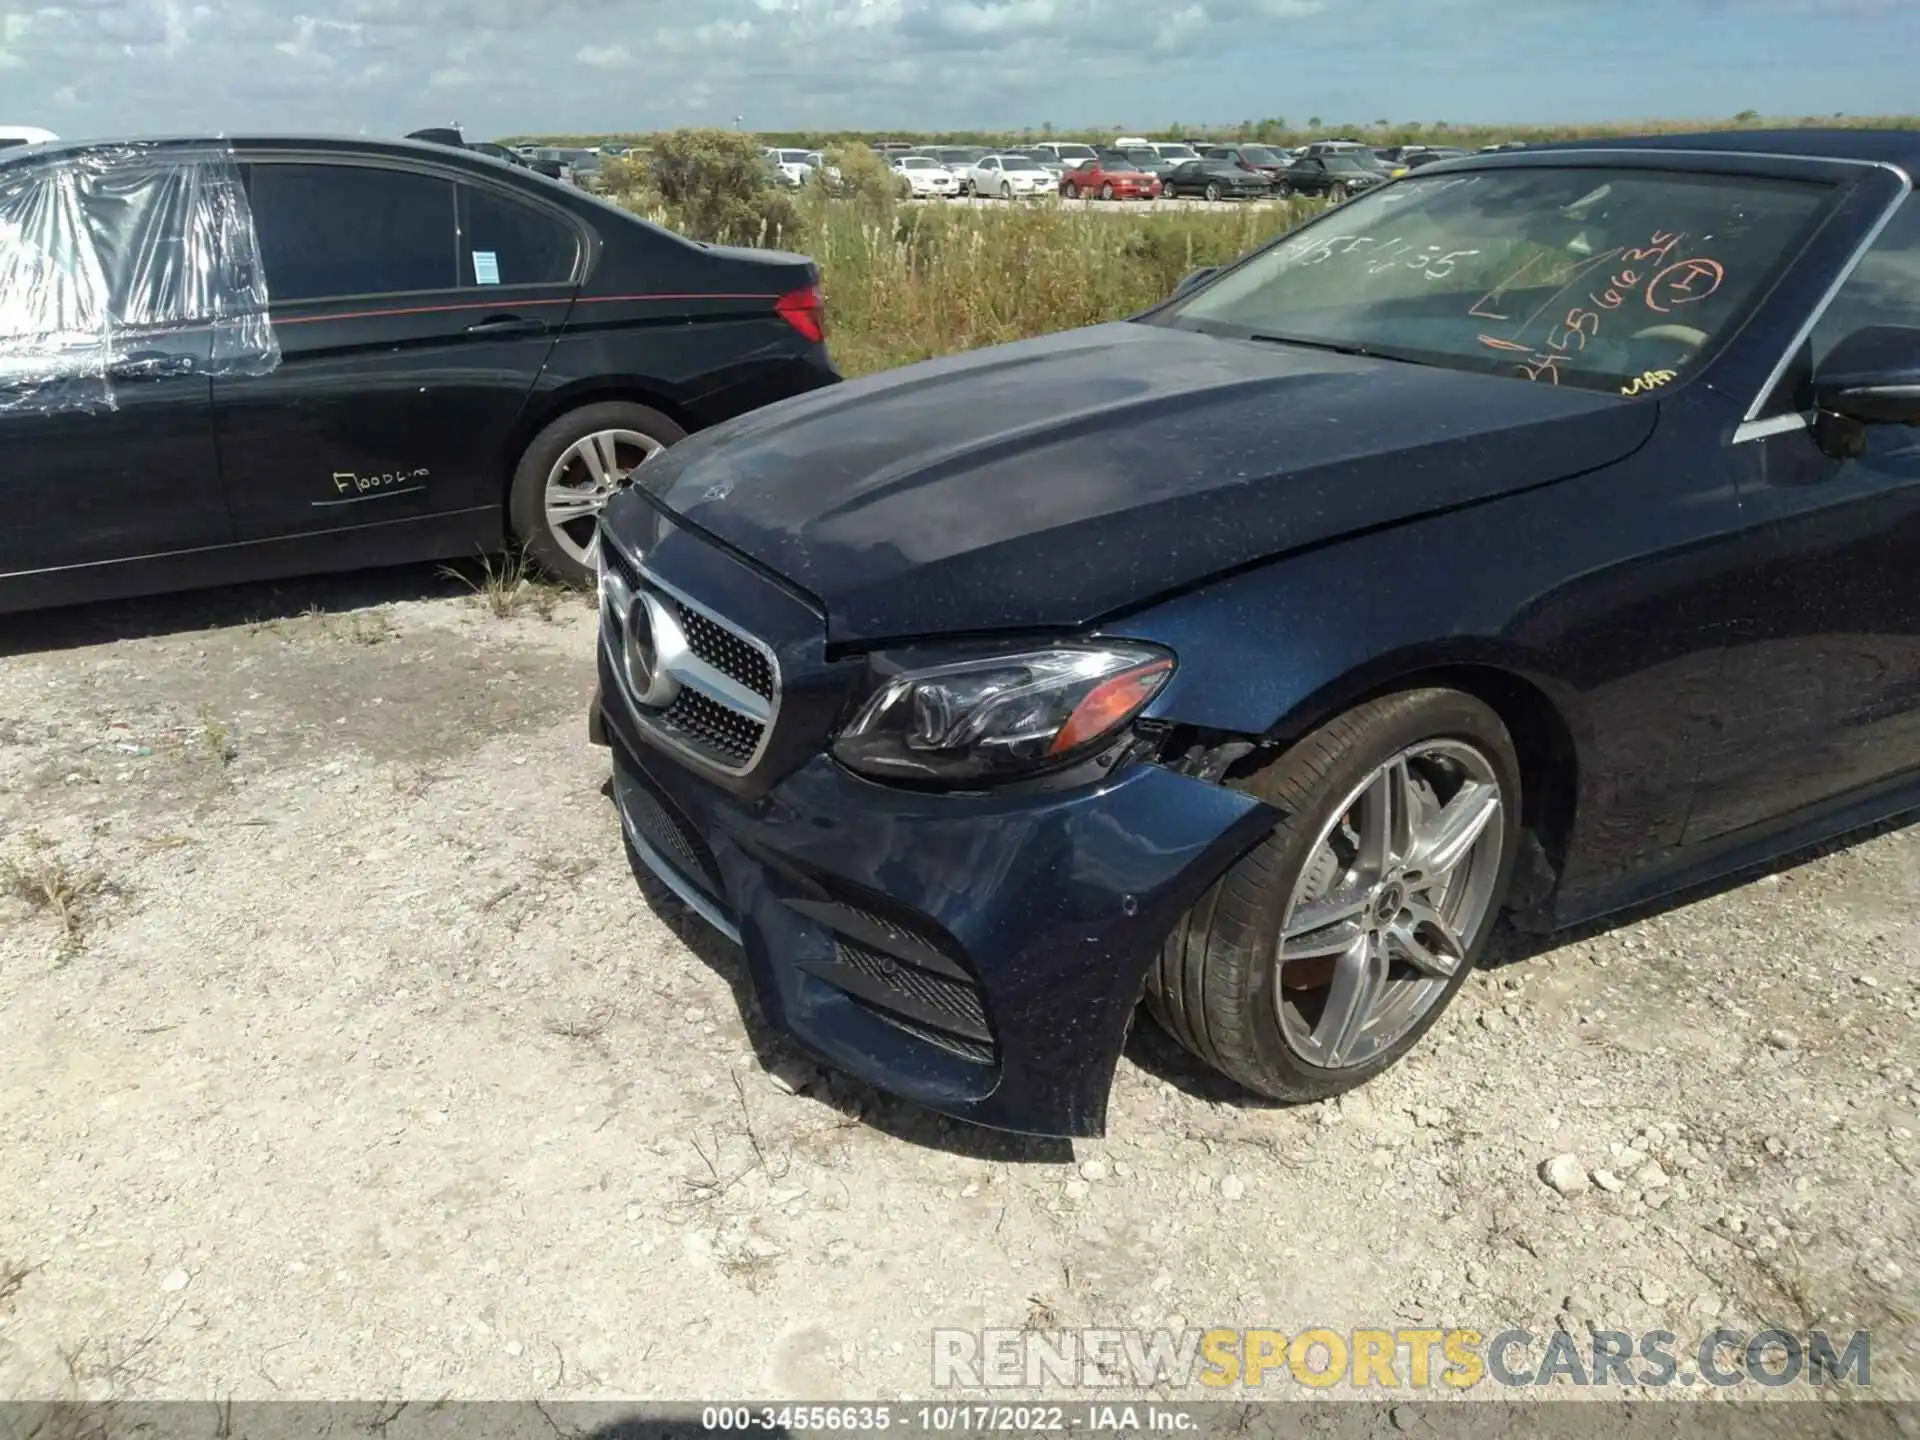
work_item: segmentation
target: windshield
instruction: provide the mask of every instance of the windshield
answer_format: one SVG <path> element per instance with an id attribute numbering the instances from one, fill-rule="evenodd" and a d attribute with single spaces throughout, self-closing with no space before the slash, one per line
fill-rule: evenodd
<path id="1" fill-rule="evenodd" d="M 809 152 L 798 150 L 782 150 L 778 152 L 780 162 L 795 164 L 805 164 L 809 162 Z"/>
<path id="2" fill-rule="evenodd" d="M 923 157 L 907 157 L 900 161 L 902 169 L 929 169 L 940 168 L 937 162 L 931 159 Z"/>
<path id="3" fill-rule="evenodd" d="M 1355 199 L 1270 248 L 1173 308 L 1170 319 L 1231 336 L 1315 344 L 1454 368 L 1510 375 L 1541 383 L 1636 393 L 1672 382 L 1740 322 L 1808 232 L 1831 188 L 1810 183 L 1654 171 L 1553 168 L 1410 177 Z"/>
<path id="4" fill-rule="evenodd" d="M 1347 154 L 1330 154 L 1324 157 L 1325 166 L 1330 171 L 1356 172 L 1373 168 L 1354 156 Z"/>
<path id="5" fill-rule="evenodd" d="M 1060 144 L 1053 147 L 1061 159 L 1085 159 L 1094 158 L 1095 152 L 1092 147 L 1080 144 Z"/>
<path id="6" fill-rule="evenodd" d="M 1199 158 L 1197 153 L 1190 147 L 1182 145 L 1167 145 L 1159 148 L 1158 154 L 1172 160 L 1185 160 Z"/>
<path id="7" fill-rule="evenodd" d="M 1257 145 L 1249 145 L 1241 148 L 1239 153 L 1243 159 L 1250 163 L 1260 165 L 1276 165 L 1285 163 L 1285 158 L 1268 147 Z"/>

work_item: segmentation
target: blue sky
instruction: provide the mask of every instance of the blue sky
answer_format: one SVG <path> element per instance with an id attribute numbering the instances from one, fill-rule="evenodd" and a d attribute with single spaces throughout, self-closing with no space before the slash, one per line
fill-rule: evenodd
<path id="1" fill-rule="evenodd" d="M 1726 116 L 1745 109 L 1783 115 L 1919 111 L 1920 7 L 1911 0 L 1421 0 L 636 0 L 0 0 L 0 124 L 40 124 L 67 135 L 194 130 L 317 130 L 387 134 L 459 119 L 473 137 L 506 132 L 639 129 L 744 121 L 748 128 L 1017 128 L 1051 122 L 1062 132 L 1260 119 L 1534 121 Z"/>

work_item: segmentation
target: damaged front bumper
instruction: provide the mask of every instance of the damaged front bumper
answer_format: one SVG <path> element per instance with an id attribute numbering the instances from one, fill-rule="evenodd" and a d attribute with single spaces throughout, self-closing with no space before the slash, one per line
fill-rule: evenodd
<path id="1" fill-rule="evenodd" d="M 1273 826 L 1273 812 L 1250 796 L 1143 761 L 1077 787 L 1005 793 L 931 793 L 863 780 L 827 756 L 832 709 L 828 665 L 818 659 L 824 631 L 762 577 L 681 533 L 658 570 L 630 569 L 603 593 L 599 677 L 588 733 L 611 748 L 615 798 L 632 859 L 743 950 L 762 1017 L 834 1067 L 953 1117 L 1037 1135 L 1101 1135 L 1112 1076 L 1150 964 L 1175 922 L 1225 868 Z M 721 775 L 660 736 L 660 714 L 640 706 L 622 662 L 622 604 L 645 585 L 715 597 L 761 619 L 784 684 L 755 761 Z M 689 617 L 705 643 L 731 643 Z"/>
<path id="2" fill-rule="evenodd" d="M 630 714 L 619 677 L 602 645 L 598 727 L 612 749 L 616 800 L 632 858 L 742 948 L 765 1021 L 829 1063 L 885 1090 L 964 1120 L 1021 1132 L 1066 1136 L 1103 1134 L 1110 1082 L 1151 961 L 1178 917 L 1228 864 L 1272 826 L 1273 813 L 1246 795 L 1140 762 L 1083 789 L 1019 796 L 929 794 L 870 783 L 819 754 L 758 797 L 733 794 L 654 745 Z"/>

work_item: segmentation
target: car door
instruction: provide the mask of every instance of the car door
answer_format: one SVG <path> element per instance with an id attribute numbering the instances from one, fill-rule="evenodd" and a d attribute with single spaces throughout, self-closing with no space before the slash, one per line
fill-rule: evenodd
<path id="1" fill-rule="evenodd" d="M 18 164 L 0 173 L 0 574 L 29 589 L 47 582 L 35 573 L 212 546 L 232 540 L 232 528 L 222 497 L 210 412 L 211 324 L 162 294 L 165 279 L 193 273 L 194 207 L 212 202 L 220 175 L 194 173 L 195 160 L 151 151 L 109 161 L 92 155 Z"/>
<path id="2" fill-rule="evenodd" d="M 1317 157 L 1307 157 L 1295 163 L 1288 171 L 1286 177 L 1293 189 L 1302 194 L 1317 195 L 1326 189 L 1326 170 L 1324 161 Z"/>
<path id="3" fill-rule="evenodd" d="M 525 197 L 513 182 L 368 155 L 255 155 L 248 166 L 248 183 L 282 360 L 276 374 L 216 381 L 212 408 L 228 498 L 241 539 L 258 539 L 393 522 L 433 522 L 500 506 L 511 463 L 504 449 L 571 307 L 583 250 L 582 231 L 562 211 Z"/>
<path id="4" fill-rule="evenodd" d="M 998 157 L 990 156 L 983 159 L 976 165 L 974 173 L 976 189 L 987 194 L 996 194 L 998 190 L 1000 163 Z"/>
<path id="5" fill-rule="evenodd" d="M 1920 204 L 1910 197 L 1833 298 L 1760 420 L 1744 425 L 1731 450 L 1748 529 L 1726 582 L 1733 614 L 1720 694 L 1719 742 L 1705 761 L 1687 841 L 1702 843 L 1920 770 L 1920 429 L 1881 424 L 1866 429 L 1863 454 L 1848 457 L 1823 451 L 1800 408 L 1821 360 L 1849 335 L 1872 324 L 1911 327 L 1920 340 Z"/>

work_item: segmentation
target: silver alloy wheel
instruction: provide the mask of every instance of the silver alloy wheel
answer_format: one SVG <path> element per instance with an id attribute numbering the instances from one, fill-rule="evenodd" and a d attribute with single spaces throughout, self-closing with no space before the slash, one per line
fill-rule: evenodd
<path id="1" fill-rule="evenodd" d="M 591 569 L 597 567 L 599 539 L 597 518 L 611 496 L 626 485 L 634 470 L 644 461 L 665 447 L 661 441 L 629 428 L 596 431 L 578 439 L 562 453 L 551 469 L 545 485 L 544 504 L 548 527 L 555 542 L 568 557 Z"/>
<path id="2" fill-rule="evenodd" d="M 1274 999 L 1284 1040 L 1302 1061 L 1328 1070 L 1362 1066 L 1401 1038 L 1439 1002 L 1490 920 L 1505 840 L 1504 797 L 1493 764 L 1478 748 L 1463 741 L 1431 739 L 1406 748 L 1378 767 L 1344 799 L 1316 840 L 1282 915 Z"/>

